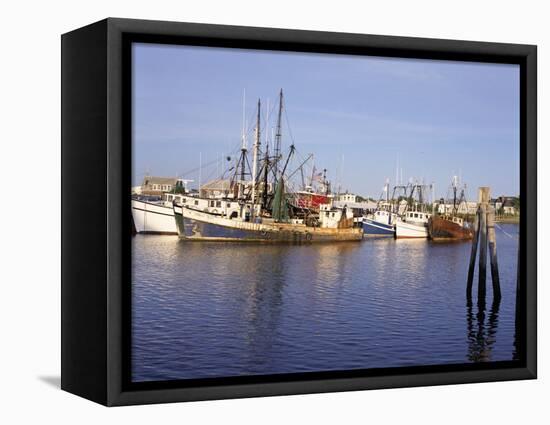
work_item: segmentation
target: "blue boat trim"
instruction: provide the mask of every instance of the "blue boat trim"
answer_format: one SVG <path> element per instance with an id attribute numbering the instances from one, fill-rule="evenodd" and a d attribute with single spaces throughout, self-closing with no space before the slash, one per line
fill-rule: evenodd
<path id="1" fill-rule="evenodd" d="M 376 236 L 395 236 L 395 230 L 394 226 L 376 222 L 370 219 L 363 219 L 362 226 L 365 236 L 373 235 Z"/>

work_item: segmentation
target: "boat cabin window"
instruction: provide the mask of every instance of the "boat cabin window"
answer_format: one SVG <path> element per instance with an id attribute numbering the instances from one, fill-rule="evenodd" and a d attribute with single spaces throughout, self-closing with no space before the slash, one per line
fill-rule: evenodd
<path id="1" fill-rule="evenodd" d="M 221 207 L 221 201 L 216 201 L 216 207 Z"/>
<path id="2" fill-rule="evenodd" d="M 199 204 L 197 199 L 196 201 L 195 199 L 194 204 L 194 205 L 198 205 Z"/>
<path id="3" fill-rule="evenodd" d="M 415 218 L 418 218 L 418 214 L 416 212 L 414 215 Z"/>
<path id="4" fill-rule="evenodd" d="M 226 207 L 227 205 L 227 208 L 229 208 L 231 207 L 231 203 L 227 203 Z"/>

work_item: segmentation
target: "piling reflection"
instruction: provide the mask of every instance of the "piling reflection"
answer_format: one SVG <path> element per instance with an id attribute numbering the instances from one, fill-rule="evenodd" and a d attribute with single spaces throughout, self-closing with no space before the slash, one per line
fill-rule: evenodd
<path id="1" fill-rule="evenodd" d="M 479 299 L 476 304 L 477 310 L 474 315 L 474 303 L 470 297 L 467 301 L 467 323 L 468 345 L 468 360 L 475 362 L 482 362 L 491 361 L 492 349 L 495 343 L 498 325 L 500 302 L 500 298 L 496 297 L 493 301 L 487 318 L 486 302 L 484 298 Z"/>

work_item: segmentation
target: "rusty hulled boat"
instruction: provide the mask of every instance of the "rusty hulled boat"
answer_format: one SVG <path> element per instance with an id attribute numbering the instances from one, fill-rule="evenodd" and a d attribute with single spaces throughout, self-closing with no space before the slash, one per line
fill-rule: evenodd
<path id="1" fill-rule="evenodd" d="M 456 240 L 470 240 L 473 236 L 473 229 L 470 222 L 465 221 L 462 217 L 448 215 L 448 216 L 437 215 L 431 217 L 428 223 L 428 229 L 430 238 L 435 241 Z"/>
<path id="2" fill-rule="evenodd" d="M 470 240 L 473 236 L 473 225 L 468 219 L 468 207 L 465 194 L 465 184 L 460 187 L 460 194 L 458 193 L 460 184 L 458 176 L 453 176 L 452 182 L 450 188 L 452 192 L 452 203 L 443 202 L 439 207 L 439 214 L 434 215 L 429 219 L 428 226 L 429 237 L 435 241 Z"/>

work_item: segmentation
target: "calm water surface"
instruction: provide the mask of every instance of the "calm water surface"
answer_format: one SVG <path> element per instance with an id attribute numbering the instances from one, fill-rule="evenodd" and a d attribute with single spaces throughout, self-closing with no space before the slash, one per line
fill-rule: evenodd
<path id="1" fill-rule="evenodd" d="M 137 235 L 133 240 L 132 347 L 132 376 L 134 381 L 164 380 L 347 369 L 512 360 L 514 356 L 514 320 L 518 225 L 501 224 L 496 234 L 503 301 L 493 306 L 489 267 L 487 306 L 480 309 L 474 296 L 474 305 L 468 305 L 464 294 L 471 243 L 432 243 L 427 241 L 380 239 L 360 242 L 301 246 L 187 242 L 171 236 Z"/>

